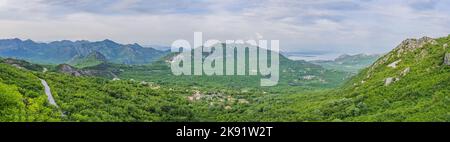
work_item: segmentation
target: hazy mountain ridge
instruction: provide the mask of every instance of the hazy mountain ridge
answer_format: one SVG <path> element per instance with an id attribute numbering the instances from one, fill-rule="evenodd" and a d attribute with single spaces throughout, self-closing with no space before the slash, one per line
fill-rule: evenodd
<path id="1" fill-rule="evenodd" d="M 377 54 L 360 54 L 352 55 L 344 54 L 333 60 L 321 60 L 309 61 L 312 63 L 323 66 L 324 68 L 354 73 L 358 73 L 359 71 L 360 70 L 373 64 L 376 60 L 382 56 L 383 55 Z"/>
<path id="2" fill-rule="evenodd" d="M 165 51 L 161 51 L 151 48 L 145 48 L 137 44 L 119 44 L 111 40 L 107 40 L 92 42 L 83 40 L 81 41 L 71 41 L 67 40 L 50 42 L 51 43 L 38 43 L 31 40 L 26 40 L 24 41 L 16 38 L 14 39 L 6 39 L 0 40 L 0 56 L 5 57 L 16 58 L 46 64 L 58 64 L 67 63 L 76 58 L 84 57 L 93 52 L 101 53 L 109 62 L 121 64 L 148 64 L 168 53 Z"/>

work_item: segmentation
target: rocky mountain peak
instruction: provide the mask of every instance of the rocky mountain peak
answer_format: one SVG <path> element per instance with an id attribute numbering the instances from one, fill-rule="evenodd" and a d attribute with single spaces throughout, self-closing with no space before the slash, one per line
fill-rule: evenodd
<path id="1" fill-rule="evenodd" d="M 434 39 L 426 36 L 419 39 L 408 39 L 404 40 L 401 44 L 396 47 L 396 51 L 397 50 L 400 52 L 409 51 L 417 49 L 422 47 L 426 44 L 430 43 L 431 44 L 437 44 L 437 41 Z"/>
<path id="2" fill-rule="evenodd" d="M 106 39 L 101 42 L 108 45 L 119 45 L 119 44 L 109 39 Z"/>
<path id="3" fill-rule="evenodd" d="M 394 83 L 398 82 L 402 82 L 403 78 L 412 78 L 416 77 L 419 78 L 420 76 L 427 75 L 434 72 L 440 72 L 447 69 L 446 67 L 442 68 L 438 67 L 443 64 L 435 64 L 438 62 L 443 63 L 444 66 L 450 66 L 450 54 L 447 48 L 450 37 L 446 37 L 435 39 L 428 37 L 423 37 L 419 39 L 409 39 L 405 40 L 399 45 L 395 49 L 376 61 L 373 65 L 360 75 L 362 77 L 358 82 L 362 80 L 370 83 L 379 81 L 384 80 L 384 85 L 387 86 Z M 358 84 L 356 80 L 354 83 Z"/>
<path id="4" fill-rule="evenodd" d="M 376 62 L 375 62 L 374 66 L 371 67 L 371 71 L 372 70 L 380 65 L 384 64 L 389 60 L 393 59 L 394 58 L 401 58 L 402 56 L 403 55 L 412 52 L 410 51 L 414 51 L 423 47 L 427 44 L 431 44 L 434 45 L 439 43 L 434 39 L 426 36 L 423 37 L 418 39 L 411 38 L 403 41 L 391 52 L 392 53 L 387 54 Z M 426 52 L 422 53 L 425 54 L 425 53 Z"/>

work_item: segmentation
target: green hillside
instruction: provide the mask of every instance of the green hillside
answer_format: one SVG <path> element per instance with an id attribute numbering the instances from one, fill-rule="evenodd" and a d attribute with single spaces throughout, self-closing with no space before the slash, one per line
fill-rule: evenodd
<path id="1" fill-rule="evenodd" d="M 392 51 L 381 58 L 371 66 L 354 77 L 342 87 L 336 90 L 298 94 L 294 95 L 287 95 L 276 99 L 270 98 L 257 105 L 256 108 L 271 105 L 264 113 L 250 116 L 257 119 L 259 115 L 265 116 L 258 118 L 264 121 L 446 121 L 450 121 L 450 61 L 443 59 L 450 54 L 450 49 L 447 44 L 450 44 L 450 37 L 434 39 L 424 37 L 420 39 L 410 39 L 406 40 Z"/>
<path id="2" fill-rule="evenodd" d="M 170 70 L 166 62 L 170 57 L 165 58 L 154 64 L 144 66 L 108 64 L 102 64 L 72 71 L 80 73 L 89 73 L 102 70 L 101 74 L 106 74 L 114 71 L 122 80 L 93 74 L 77 76 L 73 74 L 61 73 L 54 69 L 47 72 L 40 71 L 45 67 L 23 61 L 11 59 L 2 59 L 0 65 L 0 121 L 80 121 L 84 122 L 113 121 L 139 122 L 168 121 L 324 121 L 444 121 L 450 121 L 450 47 L 450 37 L 436 39 L 426 38 L 410 39 L 404 41 L 391 52 L 378 59 L 373 65 L 363 70 L 340 87 L 336 88 L 340 83 L 345 81 L 339 72 L 329 71 L 319 66 L 309 63 L 292 61 L 281 57 L 281 69 L 291 70 L 281 74 L 282 79 L 279 86 L 263 88 L 259 88 L 250 84 L 259 84 L 259 78 L 250 78 L 234 77 L 228 78 L 214 77 L 196 78 L 188 76 L 184 77 L 177 77 L 168 75 Z M 331 80 L 330 85 L 322 84 L 314 85 L 314 79 L 297 82 L 301 85 L 288 84 L 294 79 L 311 74 Z M 46 80 L 59 107 L 50 105 L 44 92 L 44 88 L 39 79 Z M 55 68 L 68 68 L 61 65 Z"/>
<path id="3" fill-rule="evenodd" d="M 384 120 L 395 121 L 450 121 L 450 67 L 449 63 L 444 63 L 444 59 L 445 55 L 450 53 L 450 48 L 446 46 L 450 43 L 450 37 L 435 39 L 425 37 L 420 39 L 409 39 L 404 41 L 391 52 L 380 59 L 372 66 L 364 70 L 357 76 L 352 79 L 341 92 L 350 98 L 353 98 L 354 104 L 363 103 L 368 107 L 366 112 L 358 116 L 355 116 L 349 119 L 355 121 L 380 121 Z M 355 102 L 356 98 L 361 99 Z"/>
<path id="4" fill-rule="evenodd" d="M 49 106 L 44 91 L 43 87 L 40 83 L 39 78 L 29 71 L 25 71 L 24 69 L 19 69 L 8 64 L 0 63 L 0 117 L 0 121 L 59 121 L 59 115 L 58 110 L 51 106 Z"/>

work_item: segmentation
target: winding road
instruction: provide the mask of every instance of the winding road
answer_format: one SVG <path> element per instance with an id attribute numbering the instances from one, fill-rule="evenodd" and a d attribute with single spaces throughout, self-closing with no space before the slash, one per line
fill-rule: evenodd
<path id="1" fill-rule="evenodd" d="M 45 80 L 41 79 L 40 78 L 41 83 L 44 87 L 45 91 L 45 93 L 47 96 L 47 98 L 50 104 L 55 106 L 58 107 L 58 106 L 55 101 L 52 95 L 50 88 Z"/>

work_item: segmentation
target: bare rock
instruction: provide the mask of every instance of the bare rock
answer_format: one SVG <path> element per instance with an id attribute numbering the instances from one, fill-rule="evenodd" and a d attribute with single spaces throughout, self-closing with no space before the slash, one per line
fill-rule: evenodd
<path id="1" fill-rule="evenodd" d="M 188 96 L 188 100 L 191 101 L 199 101 L 200 100 L 205 96 L 198 91 L 195 91 L 194 94 L 193 94 L 190 96 Z"/>
<path id="2" fill-rule="evenodd" d="M 398 60 L 388 65 L 388 67 L 395 68 L 397 67 L 397 64 L 402 60 Z"/>
<path id="3" fill-rule="evenodd" d="M 444 64 L 450 66 L 450 53 L 446 53 L 444 59 Z"/>
<path id="4" fill-rule="evenodd" d="M 225 110 L 231 110 L 233 108 L 230 106 L 225 106 Z"/>
<path id="5" fill-rule="evenodd" d="M 400 80 L 400 78 L 397 78 L 389 77 L 385 79 L 385 86 L 387 86 L 395 82 Z"/>
<path id="6" fill-rule="evenodd" d="M 402 76 L 406 76 L 410 71 L 410 67 L 408 67 L 402 71 L 401 74 Z"/>
<path id="7" fill-rule="evenodd" d="M 81 76 L 81 73 L 78 71 L 79 70 L 67 64 L 62 64 L 57 67 L 58 68 L 58 72 L 60 72 L 70 74 L 74 76 Z"/>
<path id="8" fill-rule="evenodd" d="M 315 78 L 317 76 L 312 75 L 309 75 L 301 77 L 305 80 L 311 80 Z"/>
<path id="9" fill-rule="evenodd" d="M 243 104 L 250 104 L 248 103 L 250 102 L 245 99 L 238 99 L 238 103 Z"/>
<path id="10" fill-rule="evenodd" d="M 18 69 L 26 69 L 21 66 L 17 64 L 10 64 L 13 66 L 17 68 Z"/>
<path id="11" fill-rule="evenodd" d="M 394 78 L 390 77 L 389 77 L 385 79 L 385 86 L 387 86 L 391 84 L 393 82 Z"/>
<path id="12" fill-rule="evenodd" d="M 396 48 L 397 53 L 400 54 L 407 51 L 412 51 L 416 49 L 421 48 L 425 45 L 428 44 L 433 44 L 433 45 L 437 44 L 437 41 L 435 39 L 428 37 L 423 37 L 419 39 L 409 39 L 405 40 L 399 45 Z"/>

